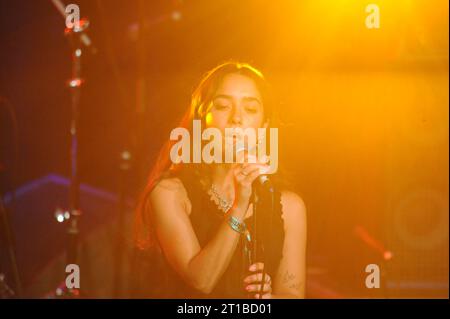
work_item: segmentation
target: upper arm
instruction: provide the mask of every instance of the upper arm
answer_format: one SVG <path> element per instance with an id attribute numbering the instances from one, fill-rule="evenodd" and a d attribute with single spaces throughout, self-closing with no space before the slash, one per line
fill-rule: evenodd
<path id="1" fill-rule="evenodd" d="M 190 260 L 199 252 L 201 248 L 192 226 L 188 215 L 186 203 L 187 199 L 187 195 L 182 183 L 177 179 L 173 178 L 163 180 L 158 183 L 153 190 L 150 196 L 151 212 L 151 221 L 161 248 L 168 262 L 183 279 L 188 280 L 188 268 Z"/>
<path id="2" fill-rule="evenodd" d="M 281 200 L 283 209 L 283 215 L 285 234 L 285 238 L 283 248 L 283 255 L 274 282 L 274 294 L 292 294 L 296 295 L 300 298 L 304 298 L 305 284 L 305 266 L 306 244 L 306 210 L 304 202 L 297 194 L 290 192 L 283 192 Z"/>

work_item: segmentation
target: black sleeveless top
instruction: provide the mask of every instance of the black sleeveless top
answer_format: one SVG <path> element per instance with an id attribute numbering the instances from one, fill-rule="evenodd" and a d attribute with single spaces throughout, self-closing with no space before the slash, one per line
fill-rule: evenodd
<path id="1" fill-rule="evenodd" d="M 245 249 L 245 236 L 241 235 L 236 249 L 228 267 L 210 294 L 205 294 L 187 285 L 169 265 L 160 249 L 153 249 L 137 252 L 135 263 L 135 293 L 142 298 L 179 298 L 183 299 L 192 298 L 236 298 L 243 299 L 249 296 L 244 289 L 243 279 L 250 274 L 248 270 L 250 263 L 259 262 L 264 262 L 267 274 L 274 278 L 281 259 L 284 239 L 284 227 L 282 217 L 281 196 L 279 191 L 275 190 L 274 195 L 274 204 L 273 211 L 269 195 L 259 197 L 256 214 L 257 232 L 256 235 L 253 215 L 245 220 L 247 227 L 250 232 L 252 240 L 249 255 Z M 212 200 L 202 186 L 198 177 L 193 172 L 185 172 L 178 175 L 184 186 L 192 206 L 190 220 L 200 245 L 203 248 L 217 232 L 219 226 L 224 222 L 223 213 Z M 259 250 L 255 252 L 255 239 Z"/>

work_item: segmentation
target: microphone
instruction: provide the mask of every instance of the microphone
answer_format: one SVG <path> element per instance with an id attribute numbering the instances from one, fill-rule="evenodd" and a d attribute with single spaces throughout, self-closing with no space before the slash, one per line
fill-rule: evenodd
<path id="1" fill-rule="evenodd" d="M 267 167 L 261 167 L 260 170 L 260 174 L 256 180 L 259 185 L 265 190 L 272 192 L 274 191 L 272 182 L 270 176 L 269 178 L 269 174 L 267 174 L 269 170 Z"/>
<path id="2" fill-rule="evenodd" d="M 273 184 L 271 180 L 267 174 L 263 174 L 265 175 L 260 175 L 256 180 L 261 188 L 270 192 L 274 192 L 274 189 Z"/>
<path id="3" fill-rule="evenodd" d="M 267 169 L 265 168 L 260 168 L 260 173 L 262 174 L 258 176 L 258 177 L 254 182 L 254 184 L 257 184 L 261 188 L 268 191 L 273 192 L 274 190 L 272 182 L 267 173 Z M 257 162 L 256 150 L 257 152 L 257 145 L 249 149 L 243 142 L 239 142 L 236 148 L 236 152 L 238 153 L 243 151 L 247 151 L 248 155 L 248 159 L 254 160 L 250 162 Z"/>

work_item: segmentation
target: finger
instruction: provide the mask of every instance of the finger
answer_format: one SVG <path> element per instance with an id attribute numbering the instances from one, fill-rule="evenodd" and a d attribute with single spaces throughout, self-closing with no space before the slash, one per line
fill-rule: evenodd
<path id="1" fill-rule="evenodd" d="M 242 169 L 236 169 L 235 174 L 235 178 L 237 182 L 243 185 L 250 185 L 259 173 L 257 168 L 248 169 L 248 171 L 251 173 L 246 173 L 246 171 L 241 168 Z"/>
<path id="2" fill-rule="evenodd" d="M 254 166 L 253 168 L 252 164 L 241 164 L 239 170 L 240 168 L 240 172 L 243 172 L 248 174 L 250 172 L 254 170 Z"/>
<path id="3" fill-rule="evenodd" d="M 248 184 L 252 184 L 255 179 L 260 175 L 261 175 L 259 169 L 259 168 L 254 169 L 251 173 L 246 176 L 245 177 L 242 182 Z"/>
<path id="4" fill-rule="evenodd" d="M 236 164 L 233 169 L 235 170 L 233 171 L 235 175 L 244 174 L 242 173 L 247 174 L 252 171 L 253 171 L 253 167 L 249 166 L 249 164 Z"/>
<path id="5" fill-rule="evenodd" d="M 242 168 L 243 167 L 248 170 L 253 170 L 255 168 L 259 169 L 261 171 L 270 169 L 270 166 L 266 164 L 256 163 L 249 163 L 247 164 L 242 164 Z"/>
<path id="6" fill-rule="evenodd" d="M 268 294 L 263 294 L 261 299 L 272 299 L 272 294 L 270 293 L 266 293 Z M 255 294 L 255 299 L 260 299 L 259 296 L 259 294 Z"/>
<path id="7" fill-rule="evenodd" d="M 251 285 L 248 285 L 244 288 L 249 292 L 260 292 L 261 288 L 261 285 L 259 284 L 255 284 Z M 271 285 L 269 284 L 264 284 L 263 287 L 263 293 L 271 292 L 272 290 Z"/>
<path id="8" fill-rule="evenodd" d="M 242 182 L 245 178 L 246 176 L 243 174 L 242 173 L 243 170 L 242 167 L 237 167 L 234 171 L 234 175 L 237 182 Z"/>
<path id="9" fill-rule="evenodd" d="M 270 168 L 268 165 L 256 164 L 242 164 L 234 170 L 239 174 L 247 175 L 247 176 L 256 171 L 258 171 L 261 173 L 259 174 L 267 172 Z"/>
<path id="10" fill-rule="evenodd" d="M 245 176 L 241 174 L 236 174 L 235 178 L 236 182 L 241 183 L 242 183 L 242 182 L 245 178 Z"/>
<path id="11" fill-rule="evenodd" d="M 260 262 L 259 262 L 252 264 L 249 268 L 250 271 L 260 271 L 264 269 L 264 263 Z"/>
<path id="12" fill-rule="evenodd" d="M 261 272 L 259 273 L 250 275 L 245 278 L 244 281 L 246 283 L 261 282 L 262 280 L 262 274 Z M 269 283 L 271 282 L 271 278 L 270 275 L 266 273 L 264 277 L 264 281 L 267 283 Z"/>
<path id="13" fill-rule="evenodd" d="M 233 167 L 233 171 L 234 169 L 233 173 L 236 175 L 240 173 L 240 171 L 241 173 L 243 169 L 243 165 L 241 164 L 235 164 Z"/>
<path id="14" fill-rule="evenodd" d="M 240 183 L 244 180 L 245 176 L 241 174 L 237 174 L 239 173 L 235 174 L 235 178 L 236 182 Z"/>
<path id="15" fill-rule="evenodd" d="M 254 172 L 258 172 L 259 171 L 259 167 L 256 167 L 250 164 L 250 165 L 246 166 L 248 167 L 242 168 L 241 174 L 242 173 L 244 175 L 248 176 Z"/>

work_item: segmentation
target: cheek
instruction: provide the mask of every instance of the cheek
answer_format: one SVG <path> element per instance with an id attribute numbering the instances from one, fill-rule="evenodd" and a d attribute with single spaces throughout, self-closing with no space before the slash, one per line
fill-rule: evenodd
<path id="1" fill-rule="evenodd" d="M 216 112 L 208 112 L 205 117 L 205 122 L 207 127 L 215 127 L 221 129 L 225 128 L 226 125 L 228 120 L 226 116 L 224 114 Z"/>
<path id="2" fill-rule="evenodd" d="M 264 125 L 264 117 L 261 113 L 261 115 L 255 116 L 251 119 L 251 123 L 250 126 L 256 128 L 263 127 Z"/>

